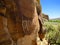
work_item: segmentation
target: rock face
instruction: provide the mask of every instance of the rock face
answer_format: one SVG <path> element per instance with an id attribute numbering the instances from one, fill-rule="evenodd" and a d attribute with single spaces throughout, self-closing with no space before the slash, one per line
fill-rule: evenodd
<path id="1" fill-rule="evenodd" d="M 45 14 L 42 14 L 42 17 L 45 19 L 49 20 L 49 16 Z"/>
<path id="2" fill-rule="evenodd" d="M 0 31 L 1 33 L 0 33 L 0 45 L 37 45 L 37 43 L 36 43 L 36 38 L 39 30 L 40 25 L 39 25 L 39 21 L 38 21 L 38 12 L 40 12 L 39 14 L 41 14 L 41 9 L 39 8 L 37 9 L 37 5 L 36 4 L 37 3 L 37 0 L 2 0 L 0 2 L 2 4 L 3 3 L 3 5 L 1 5 L 1 7 L 0 8 L 1 10 L 0 10 Z M 40 11 L 38 11 L 39 9 Z M 4 7 L 2 8 L 2 7 Z M 39 4 L 39 3 L 38 3 Z M 39 6 L 38 7 L 39 7 Z"/>

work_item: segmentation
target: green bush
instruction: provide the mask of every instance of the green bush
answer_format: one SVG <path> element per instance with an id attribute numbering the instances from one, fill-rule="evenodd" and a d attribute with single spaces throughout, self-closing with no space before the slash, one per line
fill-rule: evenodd
<path id="1" fill-rule="evenodd" d="M 59 22 L 60 24 L 60 20 L 49 20 L 49 22 Z"/>
<path id="2" fill-rule="evenodd" d="M 60 43 L 60 23 L 56 23 L 56 25 L 54 21 L 54 23 L 50 22 L 46 22 L 45 21 L 44 26 L 46 26 L 46 30 L 47 30 L 46 34 L 46 38 L 50 40 L 51 43 Z"/>

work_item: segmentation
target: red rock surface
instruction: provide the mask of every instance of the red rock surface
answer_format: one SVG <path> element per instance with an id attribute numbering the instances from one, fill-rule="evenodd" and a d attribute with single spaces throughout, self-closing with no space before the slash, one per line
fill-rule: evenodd
<path id="1" fill-rule="evenodd" d="M 39 27 L 38 15 L 36 6 L 36 2 L 38 1 L 34 0 L 14 0 L 16 1 L 12 0 L 4 0 L 2 3 L 6 6 L 3 8 L 1 8 L 0 13 L 1 14 L 2 12 L 3 16 L 0 16 L 0 31 L 1 33 L 0 34 L 1 38 L 0 36 L 0 41 L 1 45 L 3 44 L 6 45 L 10 45 L 10 44 L 12 41 L 12 40 L 19 45 L 37 45 L 36 43 L 36 39 L 38 32 L 40 25 Z M 39 8 L 40 10 L 40 15 L 41 13 L 41 8 Z M 9 40 L 11 41 L 6 41 Z M 10 43 L 6 43 L 9 42 L 10 42 Z M 3 0 L 1 0 L 1 1 L 2 1 Z M 39 4 L 39 3 L 38 2 L 38 4 Z M 3 6 L 2 5 L 2 7 L 3 7 Z M 3 12 L 3 10 L 4 10 L 4 11 Z M 4 27 L 4 25 L 5 25 L 5 26 Z M 6 35 L 5 36 L 5 34 L 6 34 Z M 1 42 L 2 42 L 2 43 L 1 44 Z M 21 44 L 19 44 L 19 43 L 20 43 Z M 24 43 L 25 44 L 23 44 L 23 43 Z"/>

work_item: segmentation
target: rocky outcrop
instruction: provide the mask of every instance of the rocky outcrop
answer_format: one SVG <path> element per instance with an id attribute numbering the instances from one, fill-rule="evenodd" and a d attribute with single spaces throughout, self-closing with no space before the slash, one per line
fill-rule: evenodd
<path id="1" fill-rule="evenodd" d="M 42 14 L 43 20 L 46 20 L 44 21 L 49 20 L 49 16 L 45 14 Z"/>
<path id="2" fill-rule="evenodd" d="M 0 45 L 11 45 L 12 44 L 12 45 L 38 45 L 36 44 L 36 38 L 40 27 L 42 26 L 40 25 L 41 23 L 39 24 L 39 21 L 38 21 L 38 15 L 41 15 L 41 8 L 40 8 L 41 6 L 39 6 L 39 4 L 37 0 L 2 0 L 0 2 L 4 4 L 1 7 L 3 7 L 3 8 L 0 8 L 1 10 L 0 10 L 0 25 L 1 27 L 0 28 L 1 33 L 0 34 L 1 37 L 0 37 L 0 42 L 1 44 Z M 38 4 L 36 5 L 36 3 Z M 8 40 L 10 40 L 8 41 Z M 3 6 L 4 5 L 4 6 Z M 4 11 L 3 10 L 4 10 Z M 40 22 L 41 22 L 41 21 Z M 2 42 L 2 43 L 1 42 Z M 8 43 L 7 43 L 8 42 Z"/>

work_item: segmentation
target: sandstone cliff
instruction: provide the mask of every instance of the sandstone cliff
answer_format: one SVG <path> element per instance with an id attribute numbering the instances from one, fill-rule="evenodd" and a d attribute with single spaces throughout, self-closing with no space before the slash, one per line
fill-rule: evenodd
<path id="1" fill-rule="evenodd" d="M 40 18 L 41 18 L 41 5 L 40 5 L 40 1 L 39 0 L 2 0 L 0 2 L 1 5 L 0 5 L 0 9 L 2 9 L 0 10 L 0 31 L 1 33 L 0 33 L 0 45 L 11 45 L 12 44 L 12 45 L 37 45 L 37 43 L 36 43 L 36 39 L 39 29 L 42 29 L 41 19 L 38 21 L 38 16 L 40 16 Z M 39 34 L 42 32 L 42 30 L 40 30 L 41 32 Z M 3 4 L 3 5 L 2 5 Z M 40 22 L 39 21 L 40 21 Z"/>
<path id="2" fill-rule="evenodd" d="M 49 16 L 45 14 L 42 14 L 43 21 L 44 20 L 46 20 L 44 21 L 49 20 Z"/>

